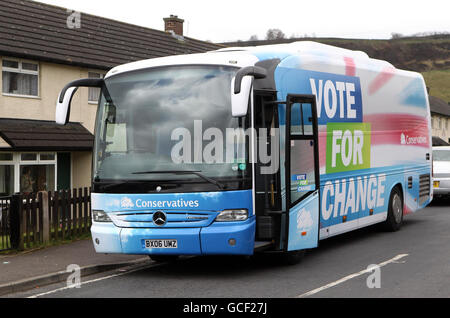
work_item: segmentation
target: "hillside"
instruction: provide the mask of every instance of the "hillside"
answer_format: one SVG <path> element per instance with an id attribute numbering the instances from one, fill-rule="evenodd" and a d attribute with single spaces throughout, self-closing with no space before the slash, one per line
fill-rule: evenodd
<path id="1" fill-rule="evenodd" d="M 402 38 L 393 40 L 364 40 L 332 39 L 319 39 L 318 42 L 366 52 L 370 57 L 378 59 L 387 60 L 398 68 L 420 72 L 424 72 L 434 70 L 450 70 L 450 35 L 440 35 L 438 36 Z"/>
<path id="2" fill-rule="evenodd" d="M 323 43 L 364 51 L 371 57 L 388 61 L 397 67 L 397 68 L 421 72 L 429 89 L 429 94 L 445 101 L 450 102 L 450 35 L 419 38 L 405 38 L 393 40 L 377 41 L 378 40 L 366 41 L 338 40 L 324 41 Z"/>
<path id="3" fill-rule="evenodd" d="M 349 39 L 327 38 L 309 38 L 289 39 L 266 41 L 242 41 L 230 43 L 222 43 L 222 45 L 229 46 L 247 46 L 264 45 L 308 40 L 350 49 L 364 51 L 371 57 L 388 61 L 398 68 L 422 73 L 430 90 L 430 95 L 438 97 L 450 103 L 450 35 L 444 34 L 424 37 L 410 37 L 388 40 L 371 40 Z"/>
<path id="4" fill-rule="evenodd" d="M 439 98 L 450 103 L 450 69 L 444 69 L 440 70 L 434 70 L 422 73 L 424 77 L 426 83 L 430 90 L 429 94 Z"/>

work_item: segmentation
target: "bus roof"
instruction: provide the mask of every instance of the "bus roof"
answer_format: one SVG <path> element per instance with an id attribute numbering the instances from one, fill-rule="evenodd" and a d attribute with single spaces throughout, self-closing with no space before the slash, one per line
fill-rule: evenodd
<path id="1" fill-rule="evenodd" d="M 254 52 L 255 53 L 267 51 L 278 52 L 283 52 L 288 53 L 292 55 L 303 54 L 317 54 L 321 55 L 325 54 L 329 56 L 345 56 L 360 59 L 369 59 L 369 56 L 365 52 L 346 49 L 333 46 L 311 41 L 299 41 L 285 44 L 279 44 L 259 46 L 249 47 L 235 47 L 220 49 L 216 52 L 223 52 L 237 50 Z"/>
<path id="2" fill-rule="evenodd" d="M 224 65 L 240 67 L 252 66 L 259 61 L 276 58 L 283 60 L 291 56 L 302 57 L 308 59 L 319 59 L 323 61 L 341 61 L 345 58 L 350 58 L 357 62 L 360 67 L 374 68 L 385 67 L 395 67 L 386 61 L 370 58 L 365 52 L 346 49 L 320 43 L 309 41 L 300 41 L 291 43 L 249 47 L 237 47 L 225 48 L 210 52 L 184 55 L 179 55 L 143 60 L 118 66 L 112 69 L 106 76 L 106 78 L 115 75 L 126 72 L 161 66 L 188 65 L 194 64 L 199 65 Z"/>
<path id="3" fill-rule="evenodd" d="M 222 52 L 212 51 L 212 52 L 182 55 L 178 55 L 158 58 L 143 60 L 118 66 L 112 69 L 105 77 L 106 78 L 127 72 L 156 67 L 180 65 L 219 65 L 239 67 L 252 66 L 260 60 L 256 56 L 248 52 L 235 52 L 237 51 L 229 52 Z"/>

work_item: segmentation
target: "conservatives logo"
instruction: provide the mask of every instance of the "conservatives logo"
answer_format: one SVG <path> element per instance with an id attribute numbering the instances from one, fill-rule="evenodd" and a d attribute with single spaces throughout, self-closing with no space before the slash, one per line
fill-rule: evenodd
<path id="1" fill-rule="evenodd" d="M 426 144 L 427 142 L 427 137 L 423 136 L 409 136 L 402 133 L 400 139 L 401 144 L 404 145 L 417 145 Z"/>
<path id="2" fill-rule="evenodd" d="M 121 208 L 133 208 L 134 206 L 134 204 L 130 198 L 126 197 L 124 197 L 123 199 L 122 197 L 121 204 Z"/>
<path id="3" fill-rule="evenodd" d="M 120 202 L 120 207 L 123 209 L 129 209 L 134 208 L 138 209 L 143 208 L 199 208 L 200 204 L 199 200 L 186 200 L 182 198 L 177 198 L 165 200 L 144 200 L 140 198 L 134 201 L 127 197 L 123 197 Z"/>
<path id="4" fill-rule="evenodd" d="M 304 208 L 298 213 L 297 218 L 297 228 L 299 235 L 303 235 L 301 234 L 306 231 L 310 231 L 310 230 L 314 224 L 310 211 Z"/>

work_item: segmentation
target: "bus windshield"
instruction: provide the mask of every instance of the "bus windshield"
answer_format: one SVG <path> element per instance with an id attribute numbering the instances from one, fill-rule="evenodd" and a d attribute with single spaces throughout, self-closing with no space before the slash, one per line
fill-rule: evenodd
<path id="1" fill-rule="evenodd" d="M 129 72 L 107 78 L 100 98 L 96 124 L 94 160 L 94 181 L 130 181 L 180 182 L 189 180 L 211 186 L 211 180 L 226 184 L 228 180 L 234 185 L 225 188 L 241 188 L 243 183 L 237 181 L 249 178 L 251 174 L 248 158 L 248 138 L 238 133 L 246 130 L 249 123 L 248 117 L 234 118 L 231 113 L 230 89 L 231 81 L 238 69 L 224 66 L 172 66 Z"/>

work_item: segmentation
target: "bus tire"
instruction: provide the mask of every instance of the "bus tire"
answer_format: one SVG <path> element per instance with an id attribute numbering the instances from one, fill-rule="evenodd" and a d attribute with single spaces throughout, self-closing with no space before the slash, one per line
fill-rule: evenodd
<path id="1" fill-rule="evenodd" d="M 398 231 L 401 227 L 403 220 L 403 203 L 402 192 L 398 187 L 394 187 L 390 195 L 389 203 L 388 208 L 388 215 L 386 221 L 382 225 L 383 229 L 391 232 Z"/>
<path id="2" fill-rule="evenodd" d="M 171 262 L 175 262 L 178 258 L 180 256 L 176 255 L 149 255 L 150 259 L 155 262 L 160 263 Z"/>
<path id="3" fill-rule="evenodd" d="M 298 251 L 284 252 L 282 255 L 282 263 L 285 265 L 295 265 L 299 263 L 303 258 L 305 254 L 305 250 L 302 250 Z"/>

